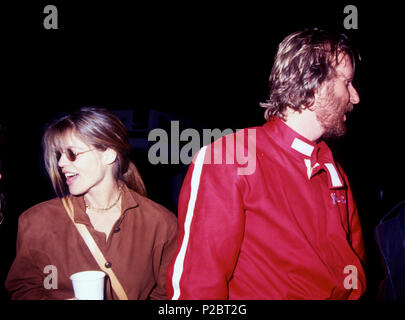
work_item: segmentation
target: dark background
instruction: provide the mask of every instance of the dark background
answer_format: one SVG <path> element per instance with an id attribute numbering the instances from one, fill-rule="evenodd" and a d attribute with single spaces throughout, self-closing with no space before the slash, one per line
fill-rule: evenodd
<path id="1" fill-rule="evenodd" d="M 4 164 L 1 185 L 6 197 L 5 221 L 0 227 L 1 248 L 0 273 L 0 299 L 8 299 L 3 283 L 15 255 L 15 242 L 18 216 L 31 206 L 54 196 L 42 163 L 41 137 L 44 125 L 55 117 L 86 105 L 95 105 L 118 111 L 130 130 L 133 147 L 133 159 L 143 175 L 150 198 L 176 211 L 177 194 L 186 169 L 184 165 L 151 165 L 147 158 L 147 134 L 154 127 L 168 128 L 171 120 L 180 120 L 180 127 L 235 129 L 264 124 L 263 109 L 258 106 L 268 96 L 268 79 L 278 43 L 290 33 L 310 26 L 347 33 L 361 54 L 362 63 L 357 66 L 355 84 L 362 100 L 348 117 L 348 133 L 344 138 L 330 143 L 336 157 L 344 167 L 351 181 L 362 222 L 368 256 L 367 270 L 369 290 L 364 299 L 375 299 L 378 284 L 382 279 L 380 257 L 374 239 L 374 228 L 386 211 L 405 198 L 403 181 L 405 177 L 402 150 L 404 142 L 403 117 L 403 91 L 402 12 L 398 6 L 387 2 L 378 5 L 358 1 L 328 2 L 303 1 L 299 3 L 283 1 L 267 4 L 195 1 L 191 2 L 136 2 L 110 1 L 101 3 L 94 1 L 49 1 L 5 6 L 2 10 L 2 72 L 0 123 L 6 130 L 1 149 Z M 59 30 L 44 30 L 44 6 L 52 3 L 58 7 Z M 357 5 L 359 26 L 357 30 L 345 30 L 343 8 L 349 4 Z"/>

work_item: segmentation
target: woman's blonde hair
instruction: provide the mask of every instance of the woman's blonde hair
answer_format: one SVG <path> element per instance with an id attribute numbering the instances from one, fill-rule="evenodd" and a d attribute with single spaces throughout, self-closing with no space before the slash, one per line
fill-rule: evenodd
<path id="1" fill-rule="evenodd" d="M 128 139 L 128 132 L 124 125 L 116 115 L 106 109 L 91 107 L 85 107 L 71 114 L 55 120 L 46 127 L 42 142 L 43 146 L 45 167 L 50 177 L 53 188 L 58 196 L 62 198 L 70 194 L 65 182 L 65 178 L 58 165 L 57 152 L 63 151 L 63 140 L 66 134 L 72 132 L 89 145 L 95 148 L 103 151 L 110 148 L 117 152 L 117 157 L 114 164 L 114 176 L 116 181 L 120 180 L 126 183 L 127 186 L 142 195 L 146 196 L 146 190 L 142 179 L 135 165 L 130 161 L 129 156 L 131 148 Z"/>

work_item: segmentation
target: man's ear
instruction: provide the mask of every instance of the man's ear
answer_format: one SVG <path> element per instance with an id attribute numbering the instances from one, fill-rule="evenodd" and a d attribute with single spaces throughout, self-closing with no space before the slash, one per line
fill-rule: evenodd
<path id="1" fill-rule="evenodd" d="M 102 160 L 103 158 L 103 163 L 107 165 L 110 164 L 111 164 L 115 161 L 117 157 L 117 153 L 114 149 L 108 148 L 103 152 Z"/>

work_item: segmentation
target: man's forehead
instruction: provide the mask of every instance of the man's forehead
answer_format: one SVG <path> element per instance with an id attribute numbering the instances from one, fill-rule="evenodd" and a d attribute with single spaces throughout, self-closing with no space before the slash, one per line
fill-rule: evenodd
<path id="1" fill-rule="evenodd" d="M 338 63 L 335 68 L 335 69 L 337 76 L 339 76 L 347 78 L 353 78 L 353 74 L 354 72 L 352 64 L 350 57 L 346 54 L 340 54 L 338 58 Z"/>

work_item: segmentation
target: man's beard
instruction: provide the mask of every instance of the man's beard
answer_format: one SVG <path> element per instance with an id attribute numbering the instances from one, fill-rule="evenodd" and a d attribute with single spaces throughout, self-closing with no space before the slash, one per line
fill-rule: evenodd
<path id="1" fill-rule="evenodd" d="M 322 137 L 325 138 L 335 138 L 343 136 L 346 133 L 347 129 L 345 122 L 345 114 L 353 110 L 353 103 L 346 104 L 340 99 L 336 98 L 334 92 L 329 92 L 328 97 L 324 102 L 323 106 L 319 106 L 316 111 L 316 117 L 319 122 L 324 130 Z"/>

